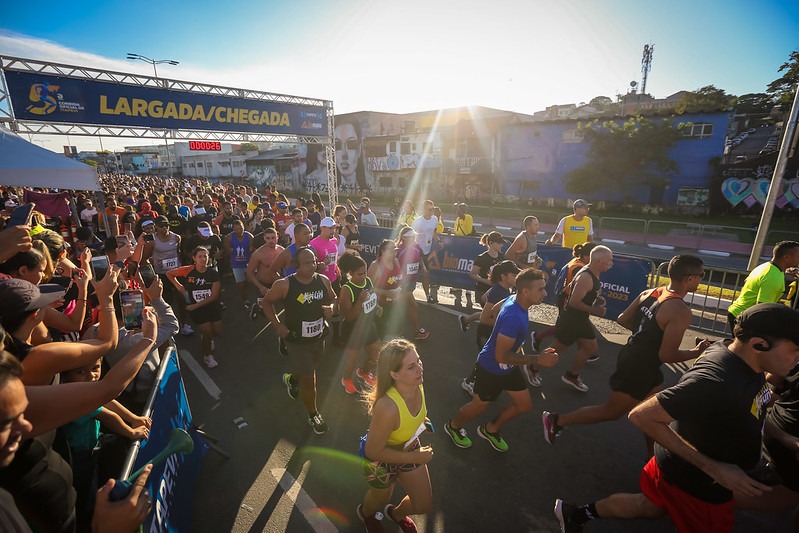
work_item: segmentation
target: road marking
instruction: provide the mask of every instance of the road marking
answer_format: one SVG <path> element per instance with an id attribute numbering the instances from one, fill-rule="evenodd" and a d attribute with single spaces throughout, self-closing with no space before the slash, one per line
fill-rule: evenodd
<path id="1" fill-rule="evenodd" d="M 622 240 L 614 239 L 602 238 L 604 239 L 601 239 L 603 243 L 609 243 L 613 244 L 624 245 L 626 241 Z"/>
<path id="2" fill-rule="evenodd" d="M 319 508 L 301 486 L 300 482 L 294 479 L 292 475 L 284 468 L 272 468 L 271 472 L 286 496 L 303 515 L 316 533 L 334 533 L 338 531 L 336 527 L 324 513 L 319 512 Z"/>
<path id="3" fill-rule="evenodd" d="M 207 373 L 194 358 L 188 350 L 182 349 L 178 351 L 181 360 L 185 365 L 195 376 L 200 382 L 206 390 L 213 398 L 218 400 L 221 396 L 221 390 Z"/>
<path id="4" fill-rule="evenodd" d="M 703 254 L 716 256 L 721 257 L 729 257 L 731 254 L 728 252 L 719 251 L 711 250 L 700 249 L 699 248 L 698 253 Z"/>
<path id="5" fill-rule="evenodd" d="M 667 250 L 675 250 L 674 246 L 669 245 L 653 244 L 648 244 L 647 246 L 654 249 Z"/>
<path id="6" fill-rule="evenodd" d="M 233 422 L 238 428 L 240 430 L 248 426 L 248 425 L 243 417 L 239 417 L 235 419 L 234 418 Z"/>

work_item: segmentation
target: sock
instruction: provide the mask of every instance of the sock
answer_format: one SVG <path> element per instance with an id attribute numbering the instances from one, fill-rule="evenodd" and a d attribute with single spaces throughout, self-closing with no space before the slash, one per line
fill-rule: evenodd
<path id="1" fill-rule="evenodd" d="M 575 525 L 582 525 L 591 520 L 595 519 L 600 518 L 597 512 L 596 508 L 595 503 L 590 503 L 580 507 L 574 512 L 573 519 Z"/>

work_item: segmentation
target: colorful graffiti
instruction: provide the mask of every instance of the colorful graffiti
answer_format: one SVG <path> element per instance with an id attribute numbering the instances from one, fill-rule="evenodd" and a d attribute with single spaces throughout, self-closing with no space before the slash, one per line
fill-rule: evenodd
<path id="1" fill-rule="evenodd" d="M 752 207 L 758 204 L 764 206 L 771 180 L 767 178 L 745 178 L 729 177 L 722 182 L 721 191 L 726 200 L 734 207 L 742 203 L 747 207 Z M 799 179 L 784 181 L 782 194 L 776 199 L 776 207 L 781 209 L 787 206 L 794 208 L 799 208 Z"/>

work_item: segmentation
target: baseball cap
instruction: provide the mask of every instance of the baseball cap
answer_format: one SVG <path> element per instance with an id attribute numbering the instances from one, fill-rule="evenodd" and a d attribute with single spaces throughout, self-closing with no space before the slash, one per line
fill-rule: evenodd
<path id="1" fill-rule="evenodd" d="M 51 284 L 35 285 L 25 280 L 19 279 L 9 279 L 0 281 L 0 301 L 4 302 L 0 314 L 5 319 L 17 317 L 23 313 L 40 309 L 62 298 L 65 292 L 65 288 L 57 284 Z"/>
<path id="2" fill-rule="evenodd" d="M 143 228 L 150 225 L 154 224 L 154 221 L 151 219 L 149 219 L 142 222 L 141 227 Z"/>
<path id="3" fill-rule="evenodd" d="M 199 234 L 205 237 L 209 237 L 212 235 L 212 231 L 209 225 L 197 225 L 197 230 Z"/>
<path id="4" fill-rule="evenodd" d="M 284 202 L 278 202 L 275 206 L 281 209 L 285 209 L 289 206 Z"/>
<path id="5" fill-rule="evenodd" d="M 492 268 L 492 273 L 495 272 L 499 275 L 510 273 L 517 274 L 522 270 L 513 261 L 509 260 L 504 260 L 497 264 Z"/>
<path id="6" fill-rule="evenodd" d="M 417 233 L 412 229 L 409 229 L 409 230 L 400 233 L 403 238 L 410 237 L 416 237 Z"/>
<path id="7" fill-rule="evenodd" d="M 573 208 L 581 208 L 588 207 L 592 206 L 592 204 L 583 199 L 576 199 L 573 204 Z"/>
<path id="8" fill-rule="evenodd" d="M 760 303 L 745 310 L 737 317 L 737 323 L 743 331 L 750 335 L 768 337 L 776 339 L 787 339 L 799 345 L 799 312 L 779 303 Z"/>
<path id="9" fill-rule="evenodd" d="M 335 221 L 330 217 L 324 217 L 320 222 L 319 226 L 322 227 L 335 227 L 336 225 Z"/>
<path id="10" fill-rule="evenodd" d="M 16 201 L 12 200 L 7 200 L 5 203 L 5 207 L 18 207 L 18 203 Z"/>

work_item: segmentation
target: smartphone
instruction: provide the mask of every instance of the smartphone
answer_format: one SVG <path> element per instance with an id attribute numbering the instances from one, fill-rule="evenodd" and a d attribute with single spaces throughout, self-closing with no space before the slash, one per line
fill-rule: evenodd
<path id="1" fill-rule="evenodd" d="M 152 266 L 150 263 L 145 263 L 139 266 L 139 273 L 145 286 L 149 288 L 155 280 L 156 275 Z"/>
<path id="2" fill-rule="evenodd" d="M 130 223 L 125 223 L 124 226 L 124 231 L 127 235 L 127 233 L 132 233 L 134 224 Z"/>
<path id="3" fill-rule="evenodd" d="M 131 260 L 129 260 L 127 264 L 126 271 L 127 276 L 129 279 L 135 277 L 138 270 L 139 266 L 138 262 Z"/>
<path id="4" fill-rule="evenodd" d="M 206 213 L 206 211 L 204 207 L 197 207 L 199 208 L 195 208 L 195 211 L 196 215 L 205 215 Z"/>
<path id="5" fill-rule="evenodd" d="M 150 242 L 154 241 L 154 237 L 152 234 L 146 233 L 145 233 L 143 237 L 143 241 L 146 242 Z"/>
<path id="6" fill-rule="evenodd" d="M 140 329 L 143 323 L 142 314 L 144 306 L 143 292 L 135 290 L 126 290 L 120 292 L 120 299 L 122 307 L 122 312 L 125 329 L 131 330 Z"/>
<path id="7" fill-rule="evenodd" d="M 95 256 L 91 258 L 90 264 L 92 271 L 93 277 L 95 281 L 99 281 L 103 279 L 108 272 L 110 267 L 108 257 L 103 255 L 104 256 Z"/>
<path id="8" fill-rule="evenodd" d="M 6 227 L 25 226 L 29 226 L 31 222 L 35 205 L 35 203 L 29 203 L 15 208 L 10 217 L 6 222 Z"/>
<path id="9" fill-rule="evenodd" d="M 114 238 L 116 238 L 117 248 L 127 245 L 129 243 L 129 239 L 127 235 L 118 235 Z"/>

